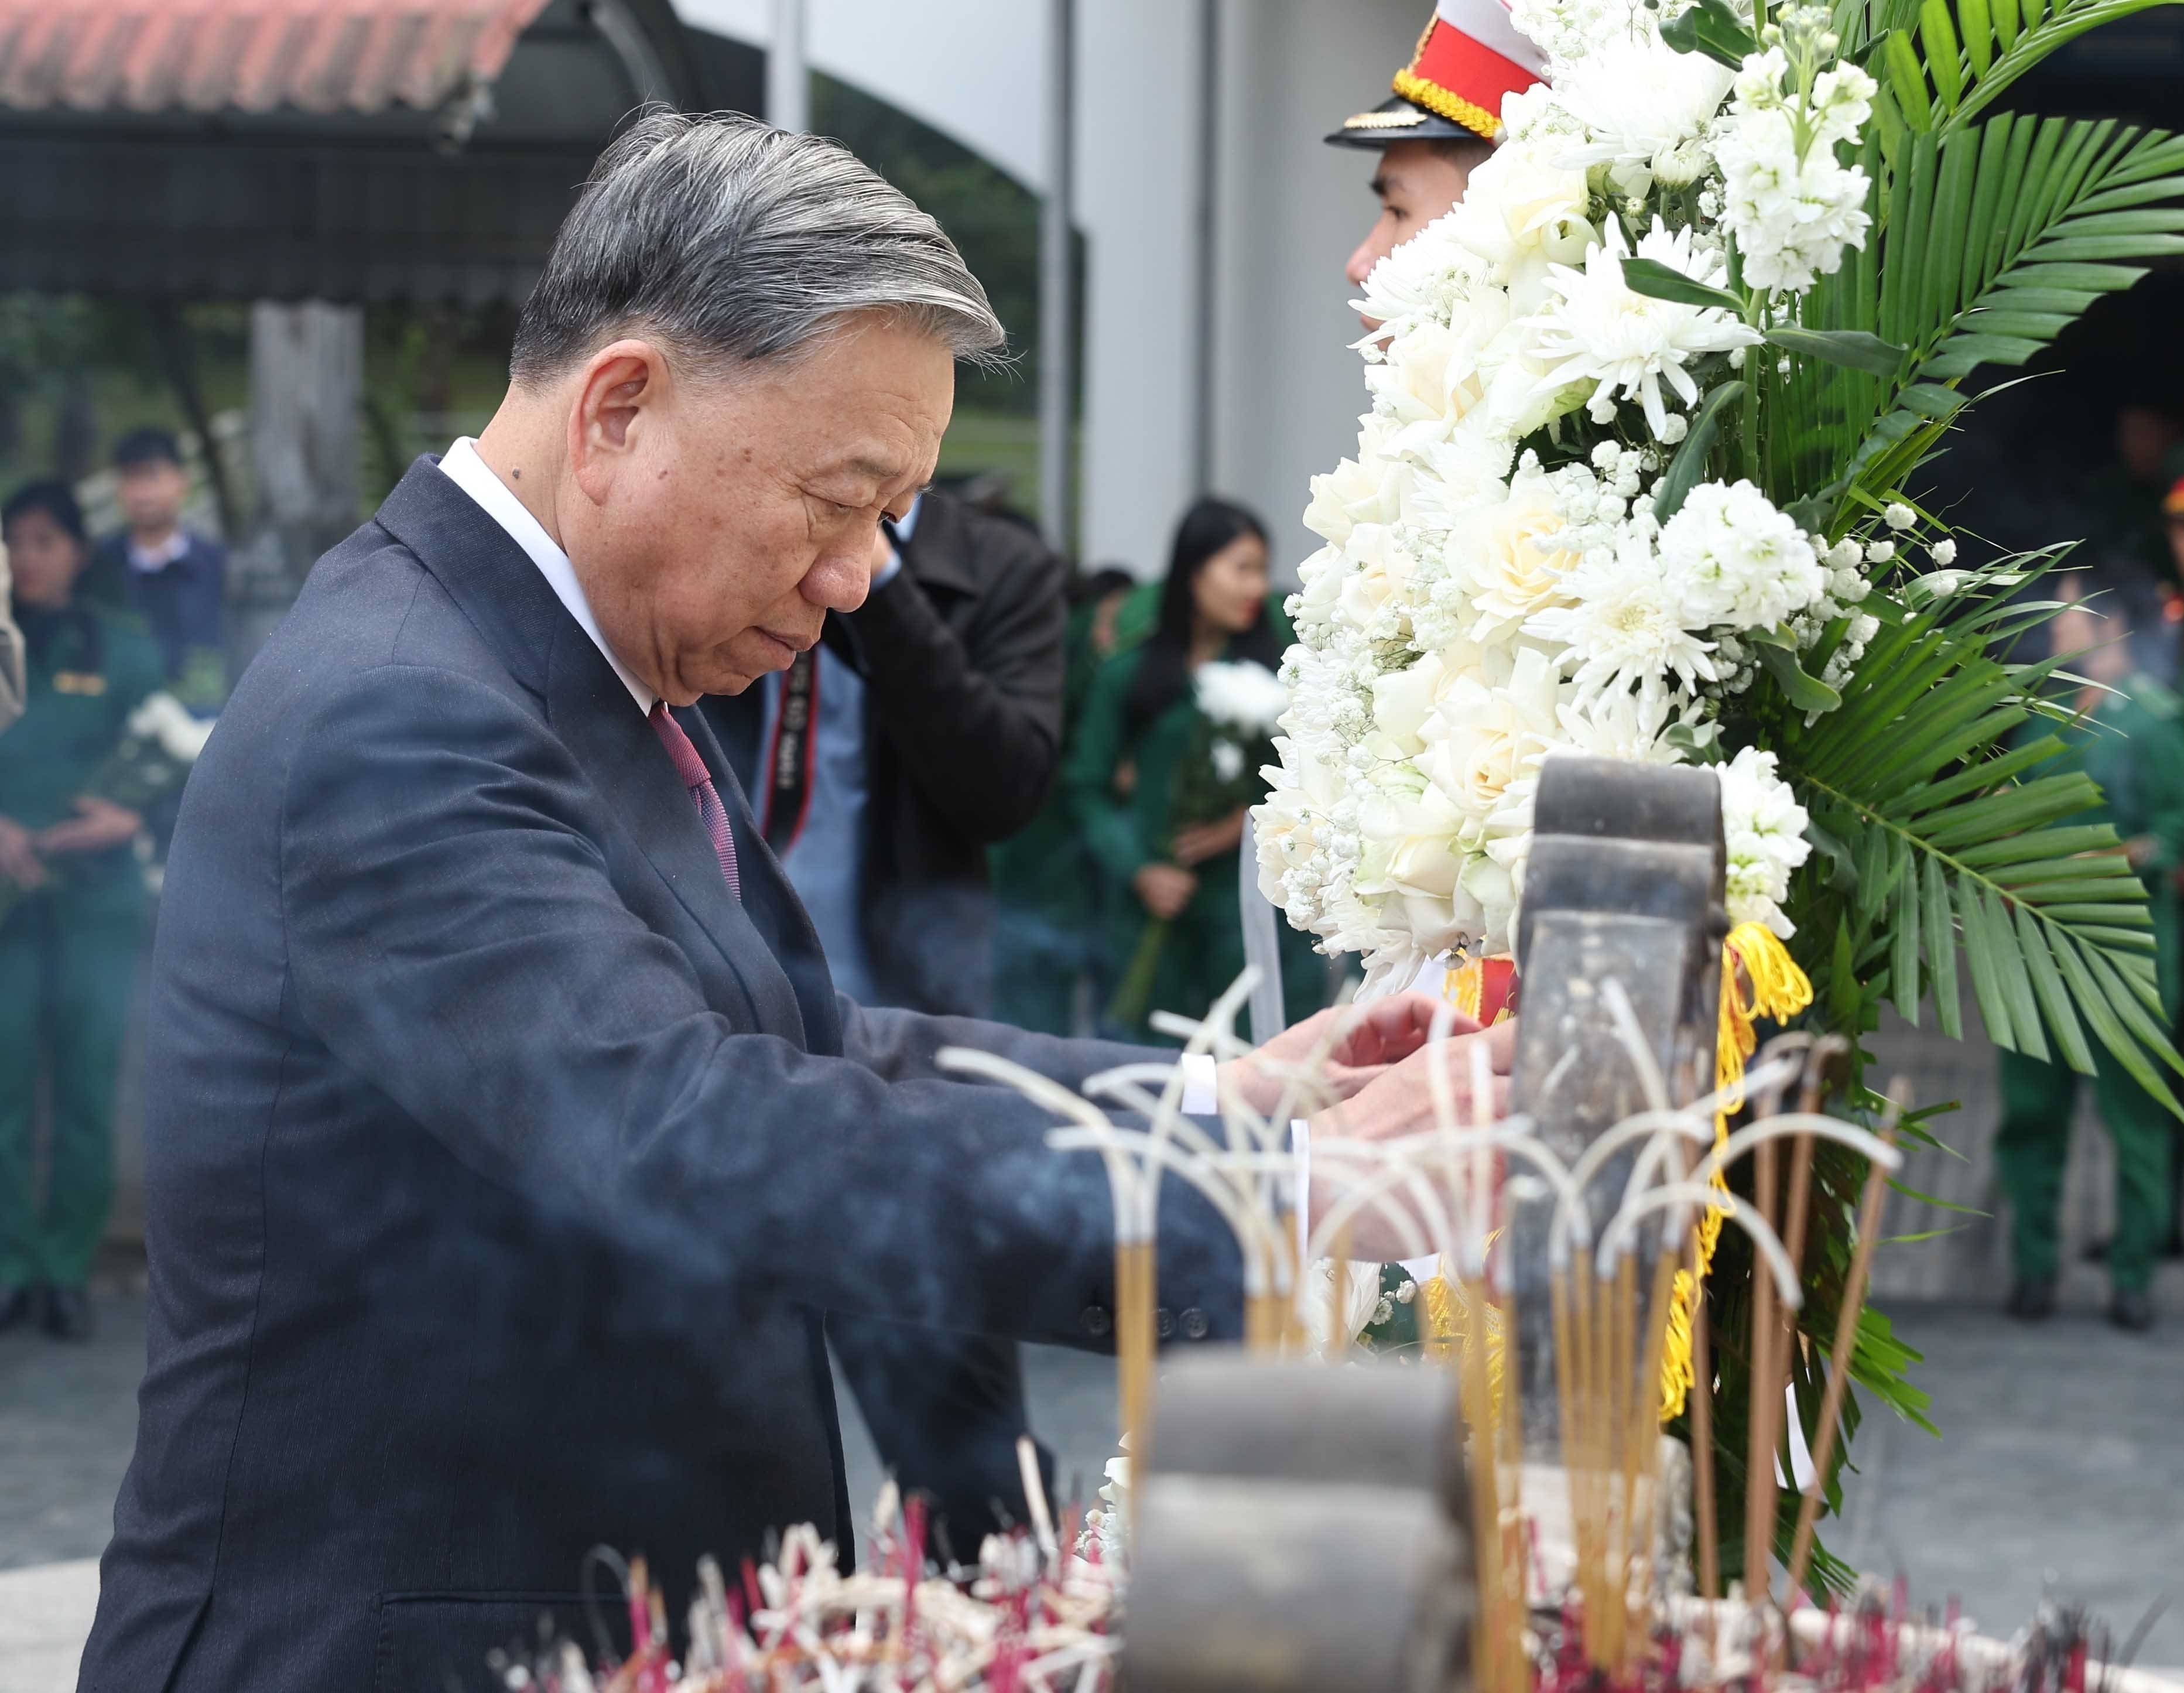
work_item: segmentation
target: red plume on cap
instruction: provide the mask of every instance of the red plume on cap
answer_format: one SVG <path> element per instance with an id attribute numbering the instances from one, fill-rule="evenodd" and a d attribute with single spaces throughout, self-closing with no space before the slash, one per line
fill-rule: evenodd
<path id="1" fill-rule="evenodd" d="M 1500 113 L 1504 97 L 1544 81 L 1545 54 L 1514 27 L 1506 0 L 1437 0 L 1435 14 L 1421 36 L 1411 64 L 1395 75 L 1393 87 L 1397 95 L 1491 140 L 1502 129 Z"/>

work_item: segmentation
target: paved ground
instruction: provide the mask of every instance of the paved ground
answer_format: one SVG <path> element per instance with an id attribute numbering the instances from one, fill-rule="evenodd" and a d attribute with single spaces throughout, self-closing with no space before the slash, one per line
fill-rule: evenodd
<path id="1" fill-rule="evenodd" d="M 1965 1306 L 1897 1306 L 1899 1329 L 1928 1355 L 1925 1372 L 1943 1441 L 1902 1425 L 1871 1423 L 1860 1440 L 1850 1517 L 1827 1537 L 1836 1551 L 1869 1570 L 1909 1570 L 1922 1602 L 1958 1595 L 1972 1617 L 2006 1635 L 2027 1618 L 2048 1580 L 2090 1601 L 2124 1635 L 2164 1592 L 2176 1590 L 2181 1603 L 2156 1623 L 2139 1656 L 2142 1663 L 2184 1666 L 2184 1268 L 2170 1267 L 2162 1289 L 2169 1323 L 2147 1339 L 2120 1336 L 2098 1320 L 2098 1276 L 2075 1273 L 2063 1316 L 2035 1329 Z M 103 1298 L 101 1337 L 88 1348 L 61 1348 L 31 1337 L 0 1337 L 0 1693 L 66 1693 L 96 1596 L 96 1563 L 133 1432 L 133 1390 L 142 1350 L 141 1296 L 118 1288 Z M 1113 1372 L 1105 1361 L 1039 1348 L 1027 1361 L 1036 1422 L 1057 1453 L 1065 1490 L 1073 1473 L 1091 1487 L 1112 1447 Z M 847 1413 L 853 1498 L 869 1500 L 880 1480 L 868 1439 Z"/>

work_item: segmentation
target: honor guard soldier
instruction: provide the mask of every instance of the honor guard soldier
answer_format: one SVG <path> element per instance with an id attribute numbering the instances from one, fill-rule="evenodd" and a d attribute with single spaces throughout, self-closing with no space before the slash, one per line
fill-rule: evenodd
<path id="1" fill-rule="evenodd" d="M 137 813 L 97 794 L 99 776 L 125 737 L 131 715 L 164 681 L 160 651 L 131 617 L 82 602 L 75 590 L 89 554 L 81 510 L 64 484 L 44 482 L 20 489 L 0 510 L 14 573 L 14 613 L 27 641 L 25 712 L 0 742 L 0 1330 L 35 1317 L 57 1339 L 87 1339 L 92 1318 L 85 1287 L 110 1206 L 112 1111 L 144 901 L 143 876 L 132 847 L 142 821 Z M 49 1078 L 51 1150 L 42 1206 L 32 1189 L 32 1114 L 41 1072 Z"/>
<path id="2" fill-rule="evenodd" d="M 1379 215 L 1345 267 L 1349 282 L 1361 288 L 1373 268 L 1393 249 L 1452 209 L 1462 199 L 1471 170 L 1487 157 L 1500 131 L 1502 100 L 1543 80 L 1546 60 L 1540 50 L 1516 30 L 1504 0 L 1440 0 L 1408 64 L 1395 74 L 1392 96 L 1371 109 L 1351 115 L 1325 139 L 1329 144 L 1375 151 L 1380 155 L 1371 186 L 1381 205 Z"/>

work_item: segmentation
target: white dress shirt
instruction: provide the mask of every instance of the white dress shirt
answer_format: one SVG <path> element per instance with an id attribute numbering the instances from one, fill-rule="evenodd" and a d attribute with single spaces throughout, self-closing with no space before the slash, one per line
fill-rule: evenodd
<path id="1" fill-rule="evenodd" d="M 628 669 L 605 641 L 568 555 L 478 454 L 474 437 L 458 437 L 440 460 L 439 469 L 500 526 L 533 562 L 559 599 L 604 657 L 629 692 L 640 711 L 649 716 L 657 697 Z"/>

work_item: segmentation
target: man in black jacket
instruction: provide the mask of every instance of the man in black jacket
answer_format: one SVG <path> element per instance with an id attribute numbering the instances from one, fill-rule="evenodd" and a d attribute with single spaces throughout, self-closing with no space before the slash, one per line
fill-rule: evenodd
<path id="1" fill-rule="evenodd" d="M 1050 788 L 1059 757 L 1063 679 L 1064 566 L 1030 527 L 928 489 L 882 537 L 871 593 L 857 610 L 829 617 L 822 649 L 740 695 L 710 699 L 703 707 L 759 812 L 763 830 L 811 915 L 839 984 L 863 1002 L 950 1015 L 989 1015 L 991 902 L 985 849 L 1017 833 L 1037 811 Z"/>
<path id="2" fill-rule="evenodd" d="M 761 829 L 812 918 L 838 985 L 854 1000 L 943 1015 L 989 1016 L 991 985 L 991 905 L 985 849 L 1024 826 L 1046 797 L 1060 753 L 1065 611 L 1062 565 L 1029 528 L 928 489 L 880 538 L 872 591 L 857 610 L 829 615 L 822 647 L 739 695 L 712 698 L 702 706 L 759 813 Z M 874 1317 L 844 1315 L 830 1323 L 830 1337 L 886 1463 L 904 1484 L 932 1495 L 941 1530 L 966 1555 L 1006 1519 L 1027 1520 L 1015 1444 L 1028 1425 L 1019 1349 L 1005 1339 L 911 1328 Z"/>
<path id="3" fill-rule="evenodd" d="M 1006 1089 L 949 1079 L 935 1058 L 950 1044 L 999 1048 L 1070 1087 L 1131 1050 L 859 1005 L 834 992 L 823 953 L 693 702 L 784 668 L 866 595 L 877 526 L 929 478 L 952 398 L 952 355 L 992 348 L 1000 326 L 939 228 L 833 144 L 739 119 L 651 114 L 616 140 L 564 228 L 520 324 L 509 393 L 482 437 L 413 466 L 371 521 L 326 557 L 237 688 L 185 793 L 149 988 L 146 1143 L 148 1370 L 80 1685 L 88 1690 L 416 1689 L 469 1684 L 491 1648 L 530 1634 L 543 1611 L 582 1628 L 577 1572 L 598 1541 L 645 1551 L 682 1607 L 701 1550 L 734 1563 L 799 1520 L 854 1545 L 820 1313 L 841 1309 L 1022 1338 L 1089 1342 L 1112 1303 L 1112 1210 L 1100 1161 L 1046 1150 L 1047 1115 Z M 1337 1056 L 1351 1122 L 1397 1134 L 1429 1121 L 1427 1001 L 1384 1003 Z M 1167 1183 L 1157 1226 L 1161 1288 L 1227 1337 L 1241 1329 L 1240 1265 L 1226 1227 L 1194 1194 Z M 1279 1079 L 1248 1057 L 1218 1079 L 1270 1110 Z M 1326 1025 L 1283 1037 L 1277 1061 L 1307 1052 Z"/>

